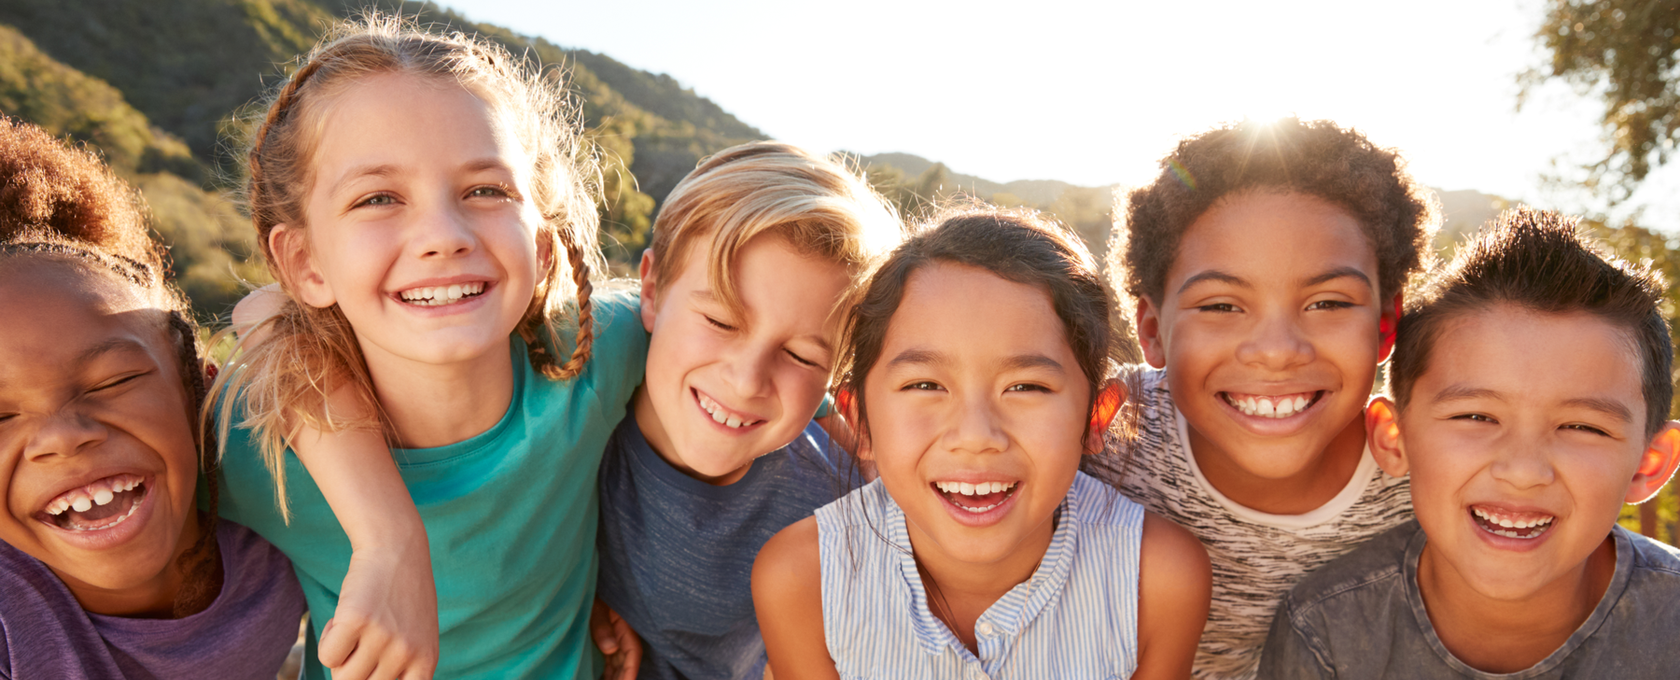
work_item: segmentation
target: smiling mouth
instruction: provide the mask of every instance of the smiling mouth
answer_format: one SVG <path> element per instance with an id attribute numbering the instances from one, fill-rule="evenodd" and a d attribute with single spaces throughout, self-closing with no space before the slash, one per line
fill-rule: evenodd
<path id="1" fill-rule="evenodd" d="M 1318 403 L 1327 393 L 1326 389 L 1317 391 L 1283 395 L 1255 395 L 1219 392 L 1219 397 L 1232 407 L 1248 416 L 1277 419 L 1287 418 L 1303 411 Z"/>
<path id="2" fill-rule="evenodd" d="M 752 426 L 764 422 L 762 419 L 752 419 L 741 414 L 733 412 L 696 390 L 695 395 L 700 406 L 714 421 L 733 429 L 738 429 Z"/>
<path id="3" fill-rule="evenodd" d="M 403 302 L 419 306 L 443 306 L 460 303 L 482 295 L 487 288 L 486 281 L 474 282 L 431 287 L 420 287 L 399 291 L 398 296 Z"/>
<path id="4" fill-rule="evenodd" d="M 127 520 L 138 509 L 148 490 L 143 478 L 125 473 L 101 479 L 84 486 L 71 489 L 49 501 L 38 517 L 47 524 L 69 531 L 95 531 L 109 529 Z"/>
<path id="5" fill-rule="evenodd" d="M 991 510 L 1001 505 L 1015 493 L 1019 486 L 1019 482 L 985 482 L 977 483 L 936 481 L 931 484 L 949 503 L 969 513 L 980 514 Z"/>
<path id="6" fill-rule="evenodd" d="M 1492 534 L 1508 538 L 1532 540 L 1546 533 L 1554 523 L 1555 516 L 1538 513 L 1509 513 L 1473 505 L 1470 510 L 1473 519 L 1480 528 Z"/>

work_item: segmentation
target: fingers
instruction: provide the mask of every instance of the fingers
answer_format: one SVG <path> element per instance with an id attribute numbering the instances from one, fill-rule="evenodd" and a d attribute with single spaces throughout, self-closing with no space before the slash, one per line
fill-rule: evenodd
<path id="1" fill-rule="evenodd" d="M 597 597 L 593 604 L 589 620 L 589 629 L 593 639 L 604 656 L 612 657 L 620 650 L 617 633 L 614 622 L 622 620 Z"/>
<path id="2" fill-rule="evenodd" d="M 340 665 L 327 667 L 334 669 L 331 677 L 335 680 L 432 680 L 437 661 L 435 653 L 416 650 L 396 639 L 370 629 L 357 643 L 354 649 Z"/>
<path id="3" fill-rule="evenodd" d="M 356 647 L 362 626 L 359 619 L 347 616 L 330 619 L 323 629 L 318 646 L 318 658 L 323 665 L 329 668 L 336 668 L 344 664 Z"/>
<path id="4" fill-rule="evenodd" d="M 621 668 L 619 680 L 635 680 L 639 671 L 639 664 L 642 657 L 642 644 L 640 639 L 627 622 L 612 612 L 611 619 L 621 662 Z"/>

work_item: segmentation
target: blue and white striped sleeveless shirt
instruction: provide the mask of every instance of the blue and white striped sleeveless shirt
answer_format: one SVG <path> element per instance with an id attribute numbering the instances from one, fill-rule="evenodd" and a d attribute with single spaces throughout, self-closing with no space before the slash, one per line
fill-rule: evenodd
<path id="1" fill-rule="evenodd" d="M 977 619 L 978 658 L 931 612 L 911 550 L 904 514 L 878 480 L 816 511 L 821 555 L 822 599 L 826 643 L 842 680 L 883 678 L 977 680 L 1065 678 L 1117 679 L 1129 677 L 1137 666 L 1137 613 L 1140 546 L 1144 509 L 1108 486 L 1080 472 L 1061 505 L 1061 517 L 1044 558 L 1031 578 L 1010 590 Z"/>

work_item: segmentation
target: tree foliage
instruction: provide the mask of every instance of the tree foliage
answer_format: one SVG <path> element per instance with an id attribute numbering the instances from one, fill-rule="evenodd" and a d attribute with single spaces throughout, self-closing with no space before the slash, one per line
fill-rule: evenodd
<path id="1" fill-rule="evenodd" d="M 1547 0 L 1545 15 L 1536 39 L 1550 59 L 1546 65 L 1523 76 L 1524 94 L 1543 81 L 1557 78 L 1574 85 L 1579 93 L 1598 95 L 1606 106 L 1601 123 L 1608 148 L 1606 156 L 1586 165 L 1586 185 L 1614 203 L 1625 201 L 1654 168 L 1670 160 L 1680 129 L 1680 22 L 1680 0 Z"/>

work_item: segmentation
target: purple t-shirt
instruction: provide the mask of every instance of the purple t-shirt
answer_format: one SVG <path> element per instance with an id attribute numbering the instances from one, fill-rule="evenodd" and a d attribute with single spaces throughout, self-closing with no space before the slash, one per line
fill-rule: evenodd
<path id="1" fill-rule="evenodd" d="M 147 619 L 106 616 L 83 611 L 68 588 L 41 562 L 0 541 L 0 678 L 22 680 L 45 678 L 72 680 L 208 678 L 272 680 L 296 638 L 305 607 L 303 595 L 287 559 L 266 541 L 242 526 L 222 519 L 217 534 L 225 574 L 222 591 L 208 609 L 183 619 Z"/>

